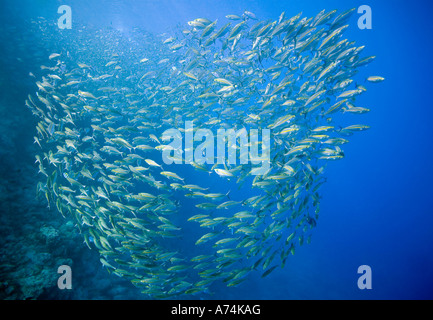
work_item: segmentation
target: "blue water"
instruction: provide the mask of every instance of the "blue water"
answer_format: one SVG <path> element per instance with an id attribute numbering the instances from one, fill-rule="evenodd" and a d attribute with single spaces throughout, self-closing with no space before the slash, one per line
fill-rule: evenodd
<path id="1" fill-rule="evenodd" d="M 71 6 L 74 21 L 99 27 L 112 26 L 125 32 L 136 26 L 158 33 L 166 32 L 178 24 L 183 24 L 198 17 L 205 17 L 213 21 L 228 14 L 240 14 L 246 9 L 255 13 L 259 19 L 277 19 L 283 10 L 287 16 L 293 16 L 302 11 L 304 16 L 311 17 L 323 9 L 342 11 L 365 4 L 372 8 L 373 29 L 361 31 L 357 26 L 358 13 L 353 16 L 344 36 L 360 45 L 366 45 L 365 55 L 377 55 L 376 60 L 358 74 L 359 80 L 371 75 L 381 75 L 387 79 L 384 83 L 369 85 L 367 93 L 357 99 L 357 104 L 370 108 L 371 112 L 364 115 L 353 115 L 353 121 L 371 125 L 370 130 L 349 137 L 350 143 L 344 145 L 345 158 L 329 164 L 326 169 L 327 182 L 322 187 L 321 213 L 310 244 L 297 248 L 295 255 L 290 257 L 284 269 L 278 268 L 265 279 L 254 273 L 240 287 L 232 288 L 216 285 L 213 289 L 214 294 L 192 297 L 209 299 L 433 299 L 433 171 L 432 167 L 433 143 L 433 106 L 431 95 L 433 33 L 432 4 L 426 1 L 315 1 L 311 0 L 269 1 L 224 0 L 214 1 L 195 0 L 151 1 L 100 1 L 96 4 L 88 1 L 21 1 L 19 6 L 13 1 L 1 1 L 2 20 L 20 27 L 20 22 L 41 16 L 56 21 L 58 5 L 65 4 Z M 82 245 L 89 265 L 74 256 L 78 269 L 73 290 L 69 295 L 54 289 L 41 298 L 73 299 L 88 298 L 140 298 L 127 282 L 110 282 L 114 276 L 101 269 L 96 252 L 93 254 Z M 6 106 L 3 102 L 0 108 L 11 108 L 12 113 L 19 114 L 28 112 L 23 103 L 26 95 L 19 68 L 16 75 L 4 74 L 7 57 L 2 56 L 3 90 L 14 104 Z M 360 265 L 369 265 L 372 271 L 372 289 L 360 290 L 357 285 L 359 275 L 356 271 Z M 33 133 L 25 134 L 26 130 L 35 130 L 28 122 L 14 128 L 24 133 L 14 136 L 19 144 L 33 144 Z M 111 296 L 97 290 L 115 285 L 125 287 Z M 1 234 L 5 244 L 11 228 Z M 33 159 L 31 155 L 25 155 L 15 152 L 16 157 Z M 3 276 L 2 281 L 13 281 Z M 52 212 L 44 217 L 56 216 Z M 12 94 L 21 97 L 14 100 Z M 97 277 L 99 282 L 91 281 Z"/>

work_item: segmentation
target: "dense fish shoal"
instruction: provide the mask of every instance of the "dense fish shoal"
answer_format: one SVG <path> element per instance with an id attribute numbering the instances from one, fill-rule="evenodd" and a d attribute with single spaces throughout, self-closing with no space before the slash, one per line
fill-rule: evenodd
<path id="1" fill-rule="evenodd" d="M 281 14 L 277 20 L 262 21 L 249 11 L 212 21 L 202 18 L 193 20 L 169 34 L 153 35 L 137 28 L 125 34 L 117 30 L 76 27 L 66 33 L 51 29 L 44 20 L 33 25 L 58 45 L 35 74 L 36 93 L 28 96 L 26 104 L 38 120 L 34 142 L 40 147 L 36 159 L 41 179 L 38 188 L 39 194 L 66 218 L 73 220 L 88 247 L 99 252 L 101 265 L 114 274 L 128 279 L 144 293 L 154 298 L 166 298 L 207 292 L 214 281 L 221 281 L 228 286 L 236 286 L 246 280 L 249 272 L 260 272 L 264 278 L 278 267 L 283 267 L 298 246 L 310 242 L 320 211 L 320 188 L 325 182 L 324 172 L 327 161 L 344 158 L 343 146 L 353 133 L 369 129 L 366 124 L 340 125 L 341 115 L 366 113 L 370 110 L 356 104 L 356 98 L 367 91 L 366 85 L 383 81 L 379 75 L 356 80 L 358 70 L 374 60 L 374 56 L 363 57 L 363 47 L 342 37 L 354 8 L 341 13 L 324 10 L 311 18 Z M 184 224 L 193 224 L 200 233 L 184 233 Z M 219 154 L 221 145 L 227 148 L 227 156 Z M 186 242 L 195 244 L 196 250 L 187 250 Z M 193 202 L 194 210 L 183 210 Z M 211 181 L 219 181 L 218 189 Z"/>

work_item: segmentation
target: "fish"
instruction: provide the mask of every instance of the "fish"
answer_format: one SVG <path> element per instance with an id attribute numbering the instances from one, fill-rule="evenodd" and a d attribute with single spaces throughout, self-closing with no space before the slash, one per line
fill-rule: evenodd
<path id="1" fill-rule="evenodd" d="M 267 276 L 274 270 L 275 270 L 278 265 L 275 265 L 271 267 L 262 274 L 262 278 L 266 277 Z"/>
<path id="2" fill-rule="evenodd" d="M 178 175 L 175 173 L 168 171 L 161 171 L 160 174 L 170 178 L 179 180 L 184 181 L 184 178 L 182 178 Z"/>
<path id="3" fill-rule="evenodd" d="M 221 177 L 233 177 L 234 175 L 230 172 L 228 170 L 216 168 L 216 169 L 213 170 Z"/>
<path id="4" fill-rule="evenodd" d="M 78 89 L 78 94 L 81 96 L 88 98 L 97 99 L 94 95 L 88 92 L 83 91 L 79 90 Z"/>
<path id="5" fill-rule="evenodd" d="M 57 53 L 53 53 L 51 54 L 50 54 L 49 58 L 50 60 L 61 56 L 61 54 Z"/>
<path id="6" fill-rule="evenodd" d="M 158 167 L 162 168 L 163 167 L 154 161 L 155 160 L 149 159 L 145 159 L 145 161 L 148 165 L 156 167 Z"/>
<path id="7" fill-rule="evenodd" d="M 385 80 L 385 78 L 380 76 L 371 76 L 367 78 L 366 81 L 367 81 L 375 83 L 381 82 Z"/>
<path id="8" fill-rule="evenodd" d="M 228 19 L 233 20 L 241 20 L 241 17 L 237 15 L 231 14 L 229 15 L 224 16 Z"/>

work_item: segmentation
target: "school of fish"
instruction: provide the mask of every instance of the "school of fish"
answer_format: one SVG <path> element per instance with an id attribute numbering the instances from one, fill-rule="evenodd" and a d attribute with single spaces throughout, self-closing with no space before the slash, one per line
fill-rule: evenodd
<path id="1" fill-rule="evenodd" d="M 245 280 L 250 272 L 260 272 L 264 278 L 278 267 L 283 267 L 295 248 L 311 241 L 311 231 L 316 225 L 319 213 L 320 187 L 325 181 L 323 173 L 327 161 L 344 158 L 343 146 L 352 134 L 370 128 L 362 123 L 341 127 L 336 122 L 347 114 L 364 114 L 369 108 L 356 105 L 355 99 L 366 92 L 366 84 L 384 81 L 384 77 L 376 76 L 355 80 L 358 69 L 370 63 L 375 56 L 362 56 L 363 47 L 342 37 L 355 8 L 344 12 L 322 11 L 311 19 L 298 15 L 288 18 L 283 12 L 276 21 L 262 21 L 249 11 L 213 21 L 200 17 L 169 33 L 156 36 L 136 28 L 126 34 L 114 29 L 96 29 L 75 26 L 71 30 L 51 32 L 60 49 L 50 54 L 35 80 L 37 86 L 35 94 L 29 95 L 25 103 L 38 119 L 34 141 L 40 151 L 35 157 L 41 178 L 37 191 L 66 218 L 73 220 L 88 247 L 99 252 L 102 266 L 115 275 L 126 278 L 151 298 L 169 298 L 206 292 L 216 280 L 235 287 Z M 169 165 L 162 162 L 161 154 L 168 146 L 161 133 L 173 127 L 184 133 L 185 121 L 194 121 L 194 130 L 228 128 L 236 130 L 271 129 L 270 168 L 262 175 L 253 175 L 254 164 L 201 164 L 193 161 Z M 227 190 L 214 190 L 206 183 L 210 176 L 227 184 Z M 240 198 L 229 191 L 234 187 L 255 192 L 255 196 Z M 203 230 L 198 237 L 182 228 L 186 223 Z M 196 251 L 183 249 L 182 243 L 195 243 Z M 183 209 L 184 199 L 195 202 L 194 208 Z M 193 176 L 201 176 L 201 183 L 192 184 Z M 54 28 L 41 20 L 39 28 Z"/>

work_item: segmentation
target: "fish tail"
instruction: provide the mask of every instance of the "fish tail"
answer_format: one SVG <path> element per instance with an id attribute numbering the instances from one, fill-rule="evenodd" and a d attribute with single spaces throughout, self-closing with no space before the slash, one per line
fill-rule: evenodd
<path id="1" fill-rule="evenodd" d="M 227 197 L 230 201 L 231 199 L 229 195 L 231 191 L 231 188 L 226 194 Z"/>

